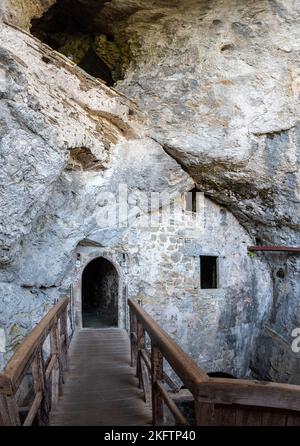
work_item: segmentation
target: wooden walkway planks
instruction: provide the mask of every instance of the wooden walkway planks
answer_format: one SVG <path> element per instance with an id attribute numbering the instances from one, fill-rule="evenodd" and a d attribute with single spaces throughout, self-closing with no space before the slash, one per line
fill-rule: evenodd
<path id="1" fill-rule="evenodd" d="M 151 425 L 151 407 L 143 402 L 143 392 L 138 388 L 138 381 L 135 375 L 135 369 L 130 367 L 130 345 L 128 335 L 125 330 L 110 329 L 82 329 L 75 334 L 69 351 L 70 363 L 66 381 L 63 387 L 63 394 L 60 398 L 57 409 L 51 416 L 51 425 L 56 426 L 126 426 Z"/>

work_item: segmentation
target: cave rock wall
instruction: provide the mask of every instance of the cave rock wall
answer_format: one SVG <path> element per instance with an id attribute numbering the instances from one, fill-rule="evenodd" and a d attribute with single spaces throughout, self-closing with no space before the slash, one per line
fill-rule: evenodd
<path id="1" fill-rule="evenodd" d="M 82 9 L 86 2 L 78 0 L 80 15 L 98 39 L 97 54 L 109 62 L 116 60 L 116 47 L 122 56 L 122 76 L 112 89 L 81 70 L 68 55 L 73 42 L 69 40 L 62 56 L 27 33 L 4 23 L 0 23 L 1 117 L 1 151 L 3 167 L 1 174 L 1 265 L 0 276 L 2 293 L 0 322 L 5 334 L 6 353 L 2 357 L 2 363 L 52 302 L 80 280 L 75 264 L 78 250 L 90 258 L 91 253 L 79 244 L 88 238 L 98 245 L 97 254 L 111 255 L 122 269 L 123 255 L 127 258 L 123 273 L 126 295 L 141 298 L 145 305 L 187 351 L 204 367 L 244 376 L 252 371 L 256 377 L 278 381 L 299 382 L 299 357 L 291 351 L 291 331 L 300 325 L 299 296 L 299 264 L 297 256 L 247 255 L 247 245 L 258 243 L 288 245 L 299 245 L 299 75 L 299 39 L 300 2 L 288 0 L 274 1 L 213 0 L 159 1 L 131 0 L 92 3 L 88 15 Z M 166 192 L 176 200 L 195 185 L 214 201 L 206 201 L 208 221 L 201 227 L 206 229 L 199 235 L 197 224 L 186 231 L 177 222 L 172 229 L 162 226 L 155 231 L 136 229 L 134 222 L 147 213 L 143 192 Z M 1 4 L 1 17 L 28 32 L 33 19 L 41 18 L 51 7 L 53 2 L 7 0 Z M 134 202 L 131 222 L 126 228 L 108 227 L 103 215 L 115 211 L 116 205 L 103 199 L 103 194 L 115 194 L 120 183 L 126 184 Z M 222 257 L 223 284 L 214 292 L 199 289 L 198 258 L 206 250 Z M 112 59 L 105 59 L 112 37 L 114 42 Z"/>

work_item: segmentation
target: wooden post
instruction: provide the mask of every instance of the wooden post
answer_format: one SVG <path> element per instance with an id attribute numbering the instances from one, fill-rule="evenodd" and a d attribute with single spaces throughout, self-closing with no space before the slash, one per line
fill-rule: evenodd
<path id="1" fill-rule="evenodd" d="M 144 396 L 144 401 L 145 403 L 148 401 L 149 391 L 150 393 L 149 384 L 149 374 L 147 366 L 146 366 L 140 349 L 138 358 L 139 368 L 139 387 L 142 388 Z"/>
<path id="2" fill-rule="evenodd" d="M 147 402 L 149 397 L 150 389 L 151 391 L 149 384 L 150 384 L 149 379 L 149 372 L 151 372 L 151 362 L 149 357 L 148 356 L 146 349 L 144 349 L 140 351 L 141 376 L 144 395 L 144 401 Z"/>
<path id="3" fill-rule="evenodd" d="M 9 397 L 0 394 L 0 426 L 17 426 L 21 425 L 19 414 L 19 411 L 14 397 Z"/>
<path id="4" fill-rule="evenodd" d="M 68 315 L 67 311 L 67 307 L 66 307 L 63 312 L 60 319 L 60 336 L 61 342 L 62 342 L 60 347 L 61 351 L 61 361 L 63 372 L 68 369 L 68 360 L 67 356 L 68 348 L 68 338 L 67 317 Z M 64 374 L 63 377 L 64 379 Z"/>
<path id="5" fill-rule="evenodd" d="M 59 349 L 58 332 L 58 328 L 56 323 L 52 329 L 50 335 L 51 351 L 51 355 L 56 357 L 55 365 L 54 365 L 51 376 L 51 411 L 57 407 L 59 395 L 61 392 L 61 371 L 60 354 Z"/>
<path id="6" fill-rule="evenodd" d="M 50 401 L 50 392 L 47 385 L 52 374 L 53 396 L 54 404 L 57 399 L 57 377 L 63 375 L 60 373 L 61 368 L 57 359 L 60 357 L 61 344 L 63 347 L 66 359 L 69 340 L 67 334 L 67 313 L 68 299 L 64 298 L 52 308 L 47 314 L 24 340 L 9 361 L 3 373 L 0 373 L 0 425 L 15 426 L 21 425 L 20 414 L 15 395 L 31 367 L 34 397 L 29 407 L 23 408 L 23 412 L 27 412 L 25 419 L 22 418 L 22 425 L 27 426 L 32 425 L 37 418 L 40 425 L 45 425 L 49 424 Z M 43 354 L 43 346 L 49 334 L 51 345 L 51 356 L 46 369 Z M 64 335 L 58 340 L 58 319 L 62 318 L 61 328 L 59 335 Z"/>
<path id="7" fill-rule="evenodd" d="M 152 391 L 152 407 L 153 425 L 158 426 L 163 424 L 163 400 L 159 391 L 157 387 L 157 381 L 163 381 L 163 356 L 158 347 L 152 342 L 151 349 L 151 369 Z"/>
<path id="8" fill-rule="evenodd" d="M 11 426 L 11 421 L 8 413 L 8 409 L 5 396 L 0 394 L 0 426 Z"/>
<path id="9" fill-rule="evenodd" d="M 135 366 L 134 365 L 133 354 L 133 340 L 132 336 L 133 324 L 133 313 L 131 309 L 129 309 L 129 331 L 130 345 L 130 349 L 131 367 Z"/>
<path id="10" fill-rule="evenodd" d="M 39 426 L 44 426 L 49 424 L 49 407 L 47 399 L 47 392 L 45 372 L 45 368 L 42 350 L 42 346 L 37 353 L 32 364 L 32 372 L 34 392 L 36 396 L 40 391 L 43 397 L 39 408 L 37 414 Z"/>
<path id="11" fill-rule="evenodd" d="M 145 331 L 141 322 L 139 321 L 137 321 L 137 349 L 140 350 L 144 349 L 145 347 Z"/>
<path id="12" fill-rule="evenodd" d="M 0 426 L 8 426 L 10 425 L 10 421 L 7 415 L 7 409 L 5 400 L 3 395 L 0 394 Z"/>
<path id="13" fill-rule="evenodd" d="M 137 352 L 137 358 L 136 371 L 136 375 L 139 379 L 139 387 L 141 387 L 142 379 L 142 375 L 141 377 L 142 370 L 140 353 L 145 347 L 145 331 L 141 322 L 137 320 L 136 332 L 137 340 L 137 348 L 136 346 Z"/>
<path id="14" fill-rule="evenodd" d="M 195 401 L 195 408 L 196 422 L 196 426 L 213 426 L 214 424 L 214 404 L 210 403 L 200 402 L 196 400 Z"/>
<path id="15" fill-rule="evenodd" d="M 141 370 L 142 386 L 144 394 L 144 401 L 147 403 L 150 390 L 149 387 L 149 373 L 147 368 L 141 356 Z"/>
<path id="16" fill-rule="evenodd" d="M 131 310 L 130 313 L 130 330 L 131 350 L 131 365 L 132 367 L 136 366 L 137 360 L 137 343 L 136 339 L 137 335 L 137 321 L 136 316 Z"/>
<path id="17" fill-rule="evenodd" d="M 14 396 L 7 396 L 6 398 L 6 402 L 10 419 L 13 426 L 20 426 L 21 424 L 19 413 L 19 410 Z"/>

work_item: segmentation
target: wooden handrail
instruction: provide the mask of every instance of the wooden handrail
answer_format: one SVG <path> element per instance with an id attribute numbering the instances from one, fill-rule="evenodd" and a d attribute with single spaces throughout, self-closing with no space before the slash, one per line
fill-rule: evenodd
<path id="1" fill-rule="evenodd" d="M 159 380 L 156 384 L 157 388 L 161 395 L 164 401 L 173 415 L 175 419 L 177 427 L 178 426 L 187 426 L 189 425 L 186 419 L 182 414 L 176 405 L 176 403 L 174 402 L 162 383 Z"/>
<path id="2" fill-rule="evenodd" d="M 197 388 L 198 384 L 208 381 L 209 379 L 208 375 L 193 361 L 191 357 L 186 354 L 171 338 L 154 320 L 150 315 L 146 313 L 141 306 L 129 298 L 128 302 L 129 306 L 143 326 L 153 342 L 156 344 L 164 357 L 185 385 L 193 394 L 197 392 Z"/>
<path id="3" fill-rule="evenodd" d="M 248 249 L 248 251 L 253 252 L 257 252 L 261 251 L 266 252 L 276 252 L 295 253 L 300 253 L 300 247 L 280 246 L 249 246 Z"/>
<path id="4" fill-rule="evenodd" d="M 24 339 L 19 347 L 6 366 L 4 370 L 0 375 L 0 392 L 9 395 L 14 394 L 30 364 L 32 357 L 35 353 L 37 348 L 43 344 L 51 329 L 57 322 L 61 315 L 68 305 L 68 298 L 64 298 L 52 308 L 50 310 L 47 314 L 40 322 Z"/>
<path id="5" fill-rule="evenodd" d="M 26 336 L 17 350 L 11 358 L 2 373 L 0 373 L 0 397 L 2 401 L 0 408 L 0 422 L 11 425 L 31 425 L 37 416 L 39 424 L 48 424 L 50 408 L 48 395 L 50 397 L 52 407 L 57 403 L 58 395 L 61 389 L 62 375 L 67 365 L 68 335 L 67 313 L 68 309 L 69 300 L 66 296 L 61 301 L 54 305 L 46 315 L 32 331 Z M 15 396 L 27 373 L 32 373 L 32 385 L 33 401 L 26 417 L 21 424 L 19 409 Z M 45 341 L 50 335 L 50 355 L 45 364 L 43 349 Z M 51 377 L 51 391 L 48 383 Z"/>
<path id="6" fill-rule="evenodd" d="M 197 391 L 199 384 L 204 384 L 209 381 L 209 377 L 198 366 L 170 337 L 139 304 L 129 298 L 128 303 L 130 310 L 130 320 L 131 326 L 130 330 L 131 348 L 131 364 L 137 366 L 137 375 L 144 391 L 145 402 L 147 399 L 147 386 L 145 374 L 146 370 L 151 372 L 152 394 L 152 403 L 153 425 L 159 425 L 163 423 L 163 402 L 167 405 L 174 418 L 176 425 L 186 426 L 188 424 L 184 416 L 176 405 L 164 384 L 174 387 L 174 383 L 163 370 L 163 359 L 165 358 L 176 374 L 190 391 L 195 395 Z M 146 332 L 151 340 L 151 361 L 148 357 L 148 354 L 146 349 L 145 334 Z M 145 363 L 146 369 L 142 368 Z"/>
<path id="7" fill-rule="evenodd" d="M 137 365 L 137 374 L 145 392 L 142 364 L 146 364 L 146 369 L 151 372 L 153 425 L 163 424 L 163 402 L 167 405 L 178 425 L 186 425 L 186 419 L 180 412 L 175 402 L 194 401 L 195 409 L 195 425 L 254 425 L 300 425 L 300 386 L 250 380 L 236 379 L 213 378 L 208 376 L 169 336 L 138 303 L 129 300 L 131 328 L 131 341 L 132 363 Z M 188 389 L 177 395 L 167 390 L 165 384 L 168 384 L 163 369 L 163 357 L 167 360 L 177 375 Z M 151 342 L 151 363 L 145 346 L 145 332 L 149 335 Z"/>
<path id="8" fill-rule="evenodd" d="M 230 405 L 233 404 L 249 406 L 283 409 L 300 412 L 300 386 L 296 385 L 258 381 L 238 379 L 210 378 L 208 383 L 204 385 L 199 384 L 196 398 L 199 401 Z"/>

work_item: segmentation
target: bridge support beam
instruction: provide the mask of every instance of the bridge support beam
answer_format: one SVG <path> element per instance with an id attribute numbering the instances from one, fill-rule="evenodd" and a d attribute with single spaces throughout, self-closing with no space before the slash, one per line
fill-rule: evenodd
<path id="1" fill-rule="evenodd" d="M 163 424 L 163 399 L 159 391 L 157 383 L 159 381 L 163 381 L 164 376 L 163 371 L 163 356 L 161 352 L 155 343 L 152 343 L 151 348 L 151 364 L 152 386 L 152 405 L 153 425 L 158 426 Z"/>

